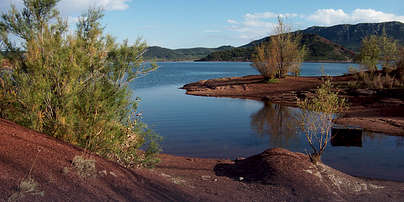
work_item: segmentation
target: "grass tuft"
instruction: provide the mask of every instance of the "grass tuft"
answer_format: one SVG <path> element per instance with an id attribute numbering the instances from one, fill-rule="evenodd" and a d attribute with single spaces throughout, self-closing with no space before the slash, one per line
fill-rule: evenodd
<path id="1" fill-rule="evenodd" d="M 271 79 L 266 80 L 266 83 L 279 83 L 279 79 L 273 78 Z"/>
<path id="2" fill-rule="evenodd" d="M 39 195 L 43 197 L 44 195 L 44 191 L 41 191 L 40 192 L 38 183 L 31 177 L 27 177 L 20 182 L 17 192 L 13 193 L 8 199 L 9 202 L 19 201 L 27 195 Z"/>
<path id="3" fill-rule="evenodd" d="M 72 164 L 73 166 L 76 170 L 78 175 L 83 178 L 91 177 L 95 177 L 96 175 L 96 167 L 95 162 L 97 162 L 93 159 L 87 158 L 86 157 L 82 155 L 80 156 L 75 156 L 73 159 Z"/>

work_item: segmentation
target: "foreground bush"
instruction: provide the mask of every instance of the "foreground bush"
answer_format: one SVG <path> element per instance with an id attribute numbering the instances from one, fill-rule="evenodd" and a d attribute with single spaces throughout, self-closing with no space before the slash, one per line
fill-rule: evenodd
<path id="1" fill-rule="evenodd" d="M 300 130 L 303 131 L 310 146 L 313 151 L 308 155 L 313 163 L 321 162 L 321 156 L 326 148 L 331 135 L 331 129 L 333 125 L 333 119 L 337 113 L 345 111 L 347 109 L 348 105 L 345 99 L 338 96 L 338 92 L 334 91 L 330 80 L 326 80 L 315 92 L 314 97 L 309 97 L 303 100 L 298 100 L 298 105 L 301 110 L 296 116 Z"/>
<path id="2" fill-rule="evenodd" d="M 112 37 L 104 34 L 99 22 L 102 17 L 102 12 L 92 8 L 80 18 L 75 31 L 70 31 L 66 21 L 62 19 L 55 7 L 58 0 L 25 0 L 23 11 L 18 11 L 14 7 L 7 13 L 3 14 L 0 22 L 1 34 L 1 43 L 5 51 L 5 57 L 11 64 L 11 68 L 2 68 L 0 74 L 0 117 L 14 121 L 20 124 L 90 150 L 106 157 L 117 160 L 124 165 L 130 165 L 137 164 L 150 165 L 156 162 L 156 155 L 159 151 L 159 137 L 147 128 L 139 119 L 136 113 L 137 102 L 133 97 L 128 87 L 128 83 L 139 75 L 154 70 L 154 66 L 147 68 L 143 66 L 142 56 L 147 44 L 139 40 L 131 47 L 126 40 L 121 44 L 117 44 Z M 15 45 L 10 35 L 18 37 L 18 41 L 22 41 L 21 46 Z"/>

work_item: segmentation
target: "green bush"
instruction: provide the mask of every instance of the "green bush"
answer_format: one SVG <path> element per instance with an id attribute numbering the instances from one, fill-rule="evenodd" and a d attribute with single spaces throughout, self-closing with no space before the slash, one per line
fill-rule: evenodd
<path id="1" fill-rule="evenodd" d="M 156 66 L 147 67 L 143 65 L 142 55 L 146 48 L 146 43 L 138 39 L 134 45 L 129 45 L 127 40 L 118 45 L 111 36 L 103 34 L 103 29 L 99 21 L 103 16 L 101 10 L 91 9 L 85 14 L 81 16 L 74 31 L 70 31 L 66 21 L 60 17 L 58 11 L 54 8 L 58 0 L 25 0 L 23 11 L 19 11 L 12 7 L 8 13 L 3 14 L 0 22 L 1 34 L 1 41 L 7 52 L 6 57 L 11 62 L 12 69 L 2 69 L 0 75 L 0 116 L 25 126 L 82 147 L 101 155 L 113 159 L 117 159 L 124 165 L 131 165 L 135 162 L 151 161 L 159 151 L 158 141 L 159 137 L 147 128 L 140 120 L 136 113 L 137 104 L 127 84 L 139 75 L 154 70 Z M 22 43 L 21 49 L 12 42 L 10 35 L 17 36 Z M 122 145 L 126 145 L 129 149 L 122 151 Z M 146 151 L 139 154 L 140 147 Z"/>
<path id="2" fill-rule="evenodd" d="M 404 48 L 401 48 L 399 52 L 398 58 L 396 62 L 396 66 L 397 68 L 395 74 L 400 82 L 404 83 Z"/>
<path id="3" fill-rule="evenodd" d="M 404 86 L 404 79 L 402 71 L 403 51 L 400 51 L 397 42 L 383 34 L 382 36 L 372 35 L 363 39 L 361 43 L 361 50 L 359 57 L 362 70 L 351 68 L 350 71 L 355 77 L 354 81 L 350 82 L 350 86 L 354 88 L 366 88 L 379 89 L 399 87 Z M 382 70 L 378 70 L 378 65 L 382 66 Z"/>
<path id="4" fill-rule="evenodd" d="M 321 156 L 325 150 L 331 135 L 331 129 L 333 125 L 333 120 L 336 114 L 337 113 L 345 111 L 348 107 L 348 105 L 345 99 L 338 96 L 338 92 L 335 92 L 330 80 L 326 80 L 319 88 L 317 88 L 313 97 L 309 97 L 303 100 L 298 100 L 298 105 L 301 109 L 296 116 L 300 130 L 303 131 L 310 146 L 312 151 L 309 155 L 312 162 L 316 163 L 321 161 Z"/>

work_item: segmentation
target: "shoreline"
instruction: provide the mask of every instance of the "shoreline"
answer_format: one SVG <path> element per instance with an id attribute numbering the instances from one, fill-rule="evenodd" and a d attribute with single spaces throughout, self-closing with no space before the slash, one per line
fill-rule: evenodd
<path id="1" fill-rule="evenodd" d="M 404 199 L 404 182 L 356 177 L 348 175 L 321 163 L 316 165 L 311 163 L 305 154 L 293 152 L 280 148 L 268 149 L 260 153 L 244 159 L 228 160 L 176 156 L 167 154 L 160 154 L 161 161 L 154 169 L 138 168 L 124 168 L 115 162 L 102 158 L 95 154 L 87 153 L 88 157 L 94 160 L 96 172 L 93 177 L 85 178 L 80 177 L 72 163 L 72 159 L 78 155 L 83 155 L 84 149 L 69 144 L 57 139 L 23 127 L 7 120 L 0 119 L 0 169 L 4 172 L 0 173 L 0 199 L 5 201 L 14 193 L 18 192 L 18 184 L 30 171 L 30 176 L 38 183 L 33 193 L 41 191 L 44 195 L 25 193 L 23 200 L 30 201 L 107 201 L 111 200 L 128 201 L 316 201 L 320 198 L 327 201 L 365 201 L 374 200 L 379 201 Z M 35 158 L 37 163 L 33 164 Z"/>
<path id="2" fill-rule="evenodd" d="M 335 123 L 347 126 L 359 127 L 371 132 L 382 133 L 390 135 L 404 136 L 404 114 L 399 112 L 404 112 L 404 89 L 388 89 L 380 90 L 358 89 L 352 90 L 347 87 L 348 82 L 354 79 L 352 75 L 345 75 L 341 76 L 332 76 L 330 78 L 334 85 L 340 87 L 340 95 L 346 97 L 351 105 L 349 110 L 341 117 L 335 120 Z M 234 77 L 203 80 L 187 84 L 182 87 L 188 95 L 237 98 L 258 100 L 259 101 L 267 101 L 292 107 L 297 107 L 297 99 L 302 99 L 313 94 L 315 88 L 321 84 L 322 76 L 298 77 L 293 77 L 289 76 L 274 83 L 270 83 L 264 82 L 264 78 L 259 75 L 251 75 L 242 77 Z"/>
<path id="3" fill-rule="evenodd" d="M 307 155 L 280 148 L 272 148 L 247 158 L 240 158 L 236 160 L 226 160 L 210 158 L 200 158 L 176 156 L 163 153 L 159 155 L 161 161 L 154 169 L 138 168 L 124 168 L 115 162 L 102 158 L 95 154 L 87 153 L 88 157 L 95 161 L 95 171 L 94 176 L 85 179 L 81 177 L 72 164 L 72 160 L 75 156 L 83 155 L 83 149 L 44 134 L 23 127 L 7 120 L 0 119 L 0 170 L 4 171 L 0 175 L 0 200 L 5 200 L 18 191 L 18 184 L 29 172 L 31 177 L 39 184 L 35 191 L 42 191 L 44 195 L 26 193 L 23 199 L 29 201 L 104 201 L 108 200 L 133 201 L 282 201 L 317 201 L 321 198 L 326 201 L 370 201 L 401 200 L 404 196 L 404 182 L 351 176 L 321 163 L 317 164 L 311 163 Z M 38 162 L 33 165 L 33 159 Z"/>
<path id="4" fill-rule="evenodd" d="M 220 62 L 226 63 L 231 62 L 246 62 L 251 63 L 251 61 L 214 61 L 194 60 L 145 60 L 145 62 L 173 62 L 171 63 L 180 62 L 188 62 L 186 63 L 195 62 L 199 62 L 204 63 L 215 62 L 219 63 Z M 304 63 L 347 63 L 356 64 L 355 62 L 351 61 L 347 61 L 329 60 L 312 60 L 314 61 L 309 60 L 308 61 L 304 61 Z"/>

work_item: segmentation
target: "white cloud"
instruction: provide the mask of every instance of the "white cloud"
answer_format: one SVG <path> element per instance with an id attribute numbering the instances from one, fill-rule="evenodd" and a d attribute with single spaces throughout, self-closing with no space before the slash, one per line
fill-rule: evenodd
<path id="1" fill-rule="evenodd" d="M 277 14 L 270 12 L 265 12 L 263 13 L 248 13 L 245 15 L 245 19 L 254 20 L 259 19 L 263 19 L 274 18 L 278 16 Z"/>
<path id="2" fill-rule="evenodd" d="M 279 14 L 277 13 L 269 12 L 266 12 L 262 13 L 247 13 L 245 16 L 246 19 L 254 20 L 261 19 L 266 19 L 277 18 L 278 16 L 284 18 L 295 17 L 299 16 L 297 14 L 293 13 L 283 13 L 285 14 L 279 13 Z"/>
<path id="3" fill-rule="evenodd" d="M 128 3 L 132 1 L 130 0 L 62 0 L 58 3 L 57 8 L 61 11 L 62 15 L 68 16 L 69 15 L 76 15 L 81 14 L 81 13 L 86 11 L 88 8 L 93 7 L 100 7 L 106 10 L 125 10 L 129 7 Z M 11 4 L 15 4 L 17 8 L 21 8 L 23 5 L 22 0 L 0 0 L 0 11 L 5 11 L 9 9 Z"/>
<path id="4" fill-rule="evenodd" d="M 231 24 L 238 24 L 240 23 L 232 19 L 228 19 L 227 22 Z"/>
<path id="5" fill-rule="evenodd" d="M 284 14 L 269 12 L 265 12 L 261 13 L 248 13 L 243 16 L 243 20 L 237 21 L 229 18 L 226 22 L 230 24 L 229 29 L 239 33 L 239 38 L 246 40 L 252 40 L 261 38 L 268 35 L 273 32 L 274 25 L 278 16 L 283 17 L 298 17 L 298 15 L 293 13 L 284 13 Z"/>
<path id="6" fill-rule="evenodd" d="M 309 20 L 326 24 L 332 24 L 335 22 L 345 22 L 349 17 L 348 13 L 347 15 L 342 9 L 333 10 L 335 9 L 319 9 L 313 14 L 308 17 Z"/>
<path id="7" fill-rule="evenodd" d="M 389 13 L 385 13 L 381 11 L 377 11 L 373 9 L 356 9 L 350 13 L 346 13 L 341 9 L 319 9 L 313 14 L 307 17 L 308 20 L 325 25 L 333 25 L 347 23 L 345 24 L 366 23 L 373 23 L 391 21 L 397 21 L 404 22 L 404 16 L 400 16 L 393 14 Z"/>
<path id="8" fill-rule="evenodd" d="M 292 13 L 276 13 L 272 12 L 250 13 L 244 15 L 241 20 L 227 19 L 228 29 L 234 32 L 237 32 L 239 39 L 243 39 L 245 41 L 261 38 L 267 36 L 272 33 L 278 16 L 289 19 L 291 18 L 295 22 L 305 22 L 298 27 L 305 27 L 305 23 L 320 25 L 331 26 L 329 25 L 344 24 L 369 23 L 392 21 L 399 21 L 404 23 L 404 16 L 375 10 L 376 9 L 361 9 L 357 8 L 351 12 L 346 12 L 341 9 L 318 9 L 312 14 L 307 15 Z"/>
<path id="9" fill-rule="evenodd" d="M 131 0 L 61 0 L 57 5 L 57 9 L 61 12 L 61 16 L 66 19 L 69 27 L 75 29 L 76 24 L 79 20 L 79 16 L 90 8 L 102 8 L 108 11 L 113 10 L 124 10 L 130 7 L 128 4 Z M 15 5 L 17 9 L 23 8 L 23 0 L 0 0 L 0 14 L 9 10 L 11 5 Z"/>
<path id="10" fill-rule="evenodd" d="M 71 13 L 82 12 L 86 10 L 91 7 L 100 7 L 106 10 L 125 10 L 129 7 L 128 3 L 132 0 L 63 0 L 59 3 L 58 8 L 64 13 Z"/>

